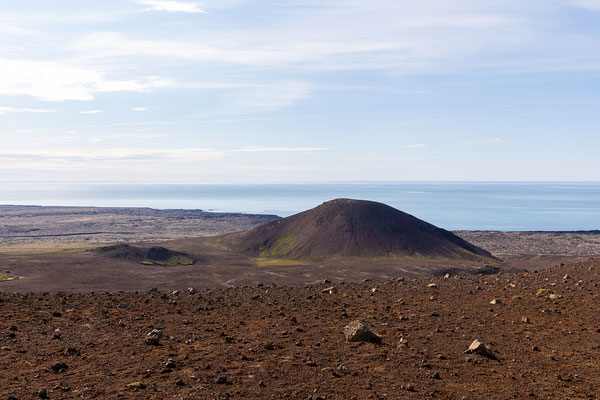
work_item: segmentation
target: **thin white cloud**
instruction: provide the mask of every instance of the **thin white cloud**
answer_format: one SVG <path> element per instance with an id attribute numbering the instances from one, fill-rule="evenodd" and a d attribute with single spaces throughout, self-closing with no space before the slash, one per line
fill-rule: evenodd
<path id="1" fill-rule="evenodd" d="M 140 112 L 147 111 L 148 109 L 148 107 L 136 107 L 132 108 L 132 111 L 136 112 Z"/>
<path id="2" fill-rule="evenodd" d="M 460 143 L 460 144 L 467 145 L 471 145 L 479 143 L 488 144 L 507 144 L 522 143 L 522 141 L 520 140 L 509 140 L 501 138 L 496 137 L 494 138 L 483 139 L 477 140 L 465 140 L 461 142 Z"/>
<path id="3" fill-rule="evenodd" d="M 591 10 L 596 11 L 600 11 L 600 0 L 573 0 L 572 3 L 573 5 Z"/>
<path id="4" fill-rule="evenodd" d="M 206 11 L 200 7 L 200 3 L 190 2 L 185 2 L 170 0 L 134 0 L 135 3 L 142 5 L 149 6 L 143 10 L 150 11 L 163 11 L 172 12 L 195 13 L 206 13 Z"/>
<path id="5" fill-rule="evenodd" d="M 241 148 L 232 150 L 232 152 L 310 152 L 330 150 L 328 148 L 320 147 L 265 147 L 249 146 Z"/>
<path id="6" fill-rule="evenodd" d="M 421 148 L 428 147 L 428 145 L 426 144 L 411 144 L 403 146 L 405 148 Z"/>
<path id="7" fill-rule="evenodd" d="M 103 110 L 84 110 L 86 111 L 81 111 L 80 114 L 98 114 L 103 112 Z"/>
<path id="8" fill-rule="evenodd" d="M 60 163 L 64 165 L 74 165 L 82 163 L 97 163 L 118 161 L 123 162 L 132 162 L 163 161 L 167 160 L 184 161 L 218 160 L 226 156 L 227 152 L 220 150 L 200 148 L 174 148 L 172 149 L 153 149 L 141 150 L 109 149 L 98 151 L 91 151 L 87 149 L 69 151 L 55 150 L 12 151 L 0 150 L 0 166 L 3 165 L 3 161 L 18 161 L 27 166 L 31 163 Z"/>
<path id="9" fill-rule="evenodd" d="M 294 81 L 284 81 L 270 84 L 258 85 L 226 93 L 221 96 L 226 100 L 228 112 L 232 111 L 243 112 L 270 111 L 290 106 L 300 101 L 309 97 L 315 91 L 315 86 L 308 82 Z"/>
<path id="10" fill-rule="evenodd" d="M 0 115 L 2 115 L 10 113 L 53 113 L 57 112 L 57 110 L 51 109 L 38 109 L 22 108 L 4 107 L 0 107 Z"/>
<path id="11" fill-rule="evenodd" d="M 94 94 L 102 92 L 116 92 L 121 91 L 144 92 L 157 88 L 168 86 L 172 83 L 168 80 L 154 76 L 129 80 L 111 80 L 106 78 L 104 72 L 89 67 L 79 66 L 74 61 L 49 61 L 25 59 L 12 59 L 0 58 L 0 94 L 19 95 L 28 95 L 41 100 L 50 101 L 58 101 L 75 100 L 88 101 L 94 99 Z"/>

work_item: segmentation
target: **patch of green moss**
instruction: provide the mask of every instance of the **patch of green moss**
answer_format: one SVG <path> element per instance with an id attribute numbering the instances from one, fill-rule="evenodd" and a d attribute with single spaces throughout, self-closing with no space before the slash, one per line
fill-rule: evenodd
<path id="1" fill-rule="evenodd" d="M 263 246 L 259 249 L 259 253 L 260 257 L 281 257 L 289 248 L 293 246 L 292 234 L 288 233 L 283 237 L 279 239 L 269 248 Z"/>
<path id="2" fill-rule="evenodd" d="M 290 266 L 302 264 L 302 262 L 298 260 L 285 259 L 267 258 L 258 258 L 254 259 L 254 261 L 257 266 Z"/>
<path id="3" fill-rule="evenodd" d="M 479 262 L 483 262 L 494 266 L 498 266 L 502 263 L 494 259 L 479 255 L 466 249 L 457 246 L 456 248 L 460 251 L 467 254 Z"/>
<path id="4" fill-rule="evenodd" d="M 541 296 L 546 294 L 550 292 L 550 290 L 548 289 L 542 288 L 537 291 L 537 296 Z"/>
<path id="5" fill-rule="evenodd" d="M 0 282 L 4 281 L 8 281 L 15 280 L 18 278 L 14 276 L 9 274 L 4 273 L 0 273 Z"/>
<path id="6" fill-rule="evenodd" d="M 167 260 L 163 261 L 155 260 L 145 260 L 140 263 L 146 265 L 156 265 L 169 267 L 180 266 L 187 266 L 192 265 L 196 262 L 192 259 L 184 256 L 172 256 Z"/>

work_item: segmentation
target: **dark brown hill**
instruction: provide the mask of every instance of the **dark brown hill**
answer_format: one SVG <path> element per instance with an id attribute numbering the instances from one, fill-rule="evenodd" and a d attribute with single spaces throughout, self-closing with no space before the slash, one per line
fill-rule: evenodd
<path id="1" fill-rule="evenodd" d="M 157 246 L 149 248 L 144 248 L 133 246 L 126 244 L 119 244 L 97 248 L 93 251 L 106 257 L 131 261 L 138 262 L 148 265 L 175 266 L 178 265 L 190 265 L 194 264 L 195 260 L 186 254 L 168 249 L 164 247 Z"/>
<path id="2" fill-rule="evenodd" d="M 334 257 L 381 257 L 414 256 L 455 258 L 479 260 L 483 257 L 493 259 L 490 253 L 469 243 L 450 232 L 430 224 L 408 214 L 381 203 L 361 200 L 337 199 L 325 203 L 313 209 L 282 219 L 268 222 L 248 231 L 226 235 L 218 239 L 218 243 L 234 251 L 255 256 L 304 259 L 316 259 Z"/>

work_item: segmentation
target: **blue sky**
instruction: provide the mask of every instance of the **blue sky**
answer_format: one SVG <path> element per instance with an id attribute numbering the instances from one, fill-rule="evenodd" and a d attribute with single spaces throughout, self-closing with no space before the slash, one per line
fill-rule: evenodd
<path id="1" fill-rule="evenodd" d="M 0 6 L 0 180 L 234 182 L 514 180 L 599 180 L 600 162 L 600 0 L 383 0 L 377 1 L 355 0 L 207 0 L 203 2 L 160 0 L 25 0 Z"/>

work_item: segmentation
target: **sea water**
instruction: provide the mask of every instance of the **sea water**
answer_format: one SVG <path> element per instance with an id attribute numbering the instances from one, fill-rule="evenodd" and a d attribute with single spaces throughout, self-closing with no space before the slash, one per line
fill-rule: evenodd
<path id="1" fill-rule="evenodd" d="M 448 230 L 545 230 L 549 231 L 600 230 L 600 183 L 523 182 L 428 182 L 276 184 L 179 184 L 157 183 L 70 183 L 48 182 L 0 182 L 0 204 L 60 206 L 148 207 L 162 209 L 199 209 L 222 212 L 263 213 L 287 216 L 316 206 L 328 200 L 341 197 L 382 202 Z"/>

